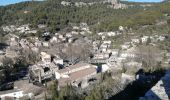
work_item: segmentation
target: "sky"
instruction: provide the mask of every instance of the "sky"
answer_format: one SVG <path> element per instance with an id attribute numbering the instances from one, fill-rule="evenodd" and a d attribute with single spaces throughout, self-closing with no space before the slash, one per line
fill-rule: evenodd
<path id="1" fill-rule="evenodd" d="M 5 5 L 12 4 L 24 1 L 29 1 L 27 0 L 0 0 L 0 5 Z"/>
<path id="2" fill-rule="evenodd" d="M 32 1 L 30 0 L 0 0 L 0 5 L 7 5 L 17 3 L 25 1 Z M 36 0 L 39 1 L 43 1 L 41 0 Z"/>
<path id="3" fill-rule="evenodd" d="M 160 2 L 164 0 L 128 0 L 126 1 L 130 1 L 141 2 Z"/>
<path id="4" fill-rule="evenodd" d="M 0 0 L 0 5 L 5 5 L 12 4 L 24 1 L 31 1 L 29 0 Z M 163 0 L 128 0 L 126 1 L 130 1 L 143 2 L 159 2 Z"/>

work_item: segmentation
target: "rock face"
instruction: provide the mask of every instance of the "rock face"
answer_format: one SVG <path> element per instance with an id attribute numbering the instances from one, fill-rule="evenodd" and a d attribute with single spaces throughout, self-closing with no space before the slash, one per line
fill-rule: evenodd
<path id="1" fill-rule="evenodd" d="M 127 5 L 120 3 L 120 0 L 106 0 L 103 2 L 107 2 L 112 4 L 112 6 L 111 7 L 115 9 L 126 9 L 127 7 Z"/>
<path id="2" fill-rule="evenodd" d="M 159 82 L 158 80 L 158 83 L 147 92 L 144 97 L 142 97 L 138 100 L 169 100 L 170 98 L 170 69 L 169 71 L 167 71 L 166 75 L 164 77 L 163 76 Z"/>
<path id="3" fill-rule="evenodd" d="M 111 2 L 113 4 L 117 4 L 118 2 L 118 0 L 107 0 L 107 2 Z"/>

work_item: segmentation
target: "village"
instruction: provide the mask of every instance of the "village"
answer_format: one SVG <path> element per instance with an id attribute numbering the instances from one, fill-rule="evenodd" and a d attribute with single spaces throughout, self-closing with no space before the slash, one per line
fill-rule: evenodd
<path id="1" fill-rule="evenodd" d="M 2 67 L 4 63 L 2 59 L 9 58 L 16 62 L 15 58 L 19 58 L 22 56 L 26 57 L 30 59 L 30 63 L 26 71 L 26 75 L 21 79 L 13 82 L 14 85 L 12 90 L 8 90 L 0 91 L 0 98 L 11 97 L 18 99 L 25 98 L 35 98 L 36 100 L 45 94 L 43 94 L 45 84 L 50 84 L 51 81 L 56 80 L 58 81 L 59 89 L 69 84 L 77 88 L 83 89 L 88 88 L 91 84 L 95 84 L 100 78 L 101 73 L 105 73 L 107 72 L 112 73 L 112 78 L 115 80 L 120 80 L 121 84 L 127 85 L 128 83 L 132 82 L 138 78 L 136 74 L 142 67 L 142 59 L 147 60 L 145 61 L 161 62 L 162 65 L 168 65 L 170 62 L 170 54 L 166 51 L 161 50 L 157 50 L 157 43 L 161 42 L 166 41 L 166 35 L 157 35 L 157 34 L 149 36 L 148 35 L 138 36 L 133 34 L 135 33 L 127 32 L 127 27 L 120 26 L 117 31 L 107 32 L 99 32 L 95 34 L 91 31 L 89 26 L 85 23 L 79 23 L 81 24 L 72 26 L 72 30 L 69 32 L 50 33 L 49 31 L 46 31 L 40 35 L 44 38 L 41 39 L 37 36 L 24 37 L 20 36 L 20 35 L 25 34 L 25 35 L 34 34 L 39 30 L 30 28 L 29 24 L 18 26 L 13 25 L 7 26 L 3 26 L 2 28 L 5 33 L 9 33 L 5 37 L 6 43 L 3 47 L 0 52 L 0 63 Z M 121 41 L 128 34 L 130 37 L 125 41 L 118 43 L 115 41 Z M 44 25 L 38 25 L 39 29 L 44 29 L 47 27 Z M 148 46 L 140 46 L 146 43 L 150 48 L 145 48 Z M 114 74 L 117 73 L 120 72 L 120 77 Z M 155 59 L 148 59 L 148 55 Z M 13 33 L 18 33 L 19 35 L 12 34 Z M 112 39 L 118 37 L 114 40 Z M 27 86 L 27 88 L 24 87 Z"/>

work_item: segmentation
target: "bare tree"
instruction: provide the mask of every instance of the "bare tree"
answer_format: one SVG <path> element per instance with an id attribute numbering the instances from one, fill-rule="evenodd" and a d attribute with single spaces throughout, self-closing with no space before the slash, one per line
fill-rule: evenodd
<path id="1" fill-rule="evenodd" d="M 65 59 L 69 61 L 73 64 L 74 64 L 81 61 L 86 61 L 90 55 L 91 53 L 91 46 L 89 44 L 83 43 L 81 44 L 70 44 L 62 48 L 62 50 L 60 47 L 60 55 L 59 53 L 60 57 L 63 57 L 61 58 Z"/>
<path id="2" fill-rule="evenodd" d="M 26 49 L 21 51 L 21 55 L 20 60 L 24 61 L 26 63 L 37 63 L 35 62 L 39 61 L 40 57 L 39 58 L 38 53 L 34 52 L 33 51 L 29 49 Z"/>
<path id="3" fill-rule="evenodd" d="M 152 70 L 150 71 L 157 69 L 159 67 L 161 66 L 157 66 L 158 62 L 162 61 L 161 60 L 161 56 L 160 52 L 161 52 L 157 47 L 149 45 L 145 46 L 147 45 L 142 45 L 138 47 L 138 57 L 141 62 L 142 62 L 142 66 L 147 69 Z"/>
<path id="4" fill-rule="evenodd" d="M 3 73 L 6 81 L 8 78 L 9 78 L 13 71 L 14 65 L 13 67 L 14 63 L 14 60 L 10 58 L 5 57 L 3 60 L 3 67 L 2 65 Z"/>
<path id="5" fill-rule="evenodd" d="M 5 76 L 5 70 L 4 69 L 0 69 L 0 85 L 4 82 L 6 77 Z"/>

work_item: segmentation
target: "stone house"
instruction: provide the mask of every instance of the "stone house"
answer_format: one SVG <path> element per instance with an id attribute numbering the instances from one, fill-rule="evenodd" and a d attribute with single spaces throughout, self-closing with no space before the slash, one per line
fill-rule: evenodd
<path id="1" fill-rule="evenodd" d="M 27 34 L 31 33 L 35 33 L 33 34 L 37 33 L 37 30 L 32 30 L 24 32 Z"/>
<path id="2" fill-rule="evenodd" d="M 42 46 L 42 42 L 38 40 L 37 39 L 34 43 L 35 46 L 37 47 L 41 47 Z"/>
<path id="3" fill-rule="evenodd" d="M 49 36 L 50 34 L 50 32 L 47 32 L 43 33 L 43 36 Z"/>
<path id="4" fill-rule="evenodd" d="M 138 43 L 136 44 L 140 43 L 140 40 L 139 39 L 131 39 L 131 43 Z"/>
<path id="5" fill-rule="evenodd" d="M 29 41 L 28 43 L 27 39 L 21 39 L 19 43 L 20 43 L 21 47 L 26 49 L 27 48 L 28 50 L 29 46 Z"/>
<path id="6" fill-rule="evenodd" d="M 60 5 L 67 6 L 71 5 L 71 2 L 62 1 L 61 3 L 62 4 Z"/>
<path id="7" fill-rule="evenodd" d="M 107 36 L 111 37 L 112 36 L 116 36 L 116 33 L 114 32 L 109 32 L 108 31 Z"/>
<path id="8" fill-rule="evenodd" d="M 120 55 L 120 57 L 125 58 L 134 58 L 135 56 L 135 54 L 126 52 L 122 52 Z"/>
<path id="9" fill-rule="evenodd" d="M 39 52 L 39 48 L 38 48 L 34 46 L 35 47 L 31 47 L 31 50 L 34 52 L 38 53 Z"/>
<path id="10" fill-rule="evenodd" d="M 111 41 L 110 40 L 107 40 L 103 41 L 103 44 L 107 44 L 110 45 L 111 43 Z"/>
<path id="11" fill-rule="evenodd" d="M 68 38 L 71 38 L 72 36 L 72 34 L 70 33 L 66 33 L 66 35 L 64 35 Z"/>
<path id="12" fill-rule="evenodd" d="M 53 59 L 53 61 L 56 65 L 57 64 L 63 65 L 64 64 L 63 61 L 64 63 L 63 59 L 57 57 Z"/>
<path id="13" fill-rule="evenodd" d="M 56 80 L 57 78 L 59 82 L 59 86 L 67 86 L 65 85 L 70 84 L 78 87 L 81 83 L 82 85 L 82 82 L 86 80 L 87 83 L 87 80 L 93 77 L 93 76 L 97 74 L 96 67 L 96 66 L 84 63 L 78 63 L 78 64 L 67 67 L 63 69 L 57 71 L 55 74 Z"/>
<path id="14" fill-rule="evenodd" d="M 4 92 L 2 92 L 4 91 L 0 92 L 0 99 L 3 100 L 8 100 L 5 98 L 12 98 L 9 100 L 13 100 L 15 97 L 15 100 L 18 100 L 22 98 L 27 96 L 27 99 L 29 99 L 33 98 L 33 94 L 31 93 L 25 94 L 24 91 L 18 90 L 9 90 Z"/>
<path id="15" fill-rule="evenodd" d="M 123 26 L 119 26 L 119 31 L 124 31 L 124 27 Z"/>
<path id="16" fill-rule="evenodd" d="M 106 36 L 103 36 L 101 37 L 103 41 L 104 40 L 106 39 Z"/>
<path id="17" fill-rule="evenodd" d="M 119 52 L 119 49 L 112 49 L 111 52 L 112 56 L 118 56 Z"/>
<path id="18" fill-rule="evenodd" d="M 57 37 L 53 37 L 50 39 L 50 43 L 57 43 L 58 42 L 57 39 L 58 41 Z"/>
<path id="19" fill-rule="evenodd" d="M 150 36 L 143 36 L 141 39 L 142 43 L 146 43 L 149 37 Z"/>
<path id="20" fill-rule="evenodd" d="M 125 50 L 129 48 L 130 46 L 130 44 L 124 44 L 122 45 L 121 46 L 122 50 Z"/>
<path id="21" fill-rule="evenodd" d="M 75 31 L 74 31 L 70 32 L 74 35 L 78 35 L 80 33 Z"/>
<path id="22" fill-rule="evenodd" d="M 165 39 L 165 37 L 163 36 L 159 36 L 158 39 L 160 41 L 164 41 Z"/>
<path id="23" fill-rule="evenodd" d="M 47 47 L 49 47 L 49 43 L 47 42 L 42 42 L 42 46 Z"/>
<path id="24" fill-rule="evenodd" d="M 50 62 L 51 64 L 51 55 L 50 55 L 45 52 L 41 52 L 40 56 L 41 54 L 41 60 L 44 62 L 49 64 Z"/>
<path id="25" fill-rule="evenodd" d="M 8 40 L 7 41 L 7 43 L 11 46 L 18 46 L 19 45 L 18 40 L 19 42 L 19 37 L 15 35 L 11 34 L 7 35 Z"/>
<path id="26" fill-rule="evenodd" d="M 94 58 L 92 59 L 108 59 L 110 56 L 110 54 L 106 53 L 96 53 L 95 55 L 94 53 Z"/>
<path id="27" fill-rule="evenodd" d="M 103 64 L 101 68 L 101 72 L 106 72 L 110 70 L 110 66 L 106 64 Z"/>
<path id="28" fill-rule="evenodd" d="M 51 78 L 53 74 L 49 67 L 50 66 L 44 66 L 36 65 L 32 65 L 34 66 L 29 66 L 29 75 L 30 79 L 34 82 L 38 82 L 41 83 L 42 81 L 43 80 Z"/>
<path id="29" fill-rule="evenodd" d="M 2 27 L 3 29 L 3 31 L 8 32 L 14 32 L 16 30 L 16 26 L 12 25 L 8 26 L 4 26 Z"/>
<path id="30" fill-rule="evenodd" d="M 16 50 L 12 50 L 9 48 L 6 49 L 5 57 L 11 58 L 15 58 L 19 56 L 19 52 L 15 51 Z"/>
<path id="31" fill-rule="evenodd" d="M 80 28 L 76 26 L 73 26 L 73 30 L 79 30 Z"/>
<path id="32" fill-rule="evenodd" d="M 105 34 L 105 32 L 101 32 L 97 33 L 99 36 L 101 36 Z"/>

